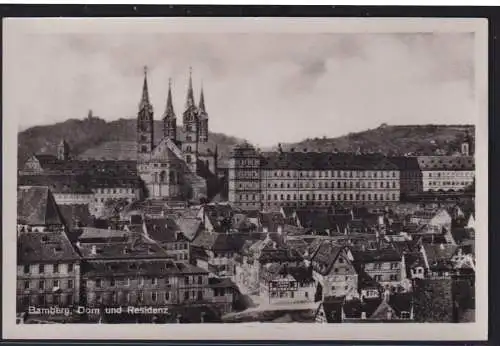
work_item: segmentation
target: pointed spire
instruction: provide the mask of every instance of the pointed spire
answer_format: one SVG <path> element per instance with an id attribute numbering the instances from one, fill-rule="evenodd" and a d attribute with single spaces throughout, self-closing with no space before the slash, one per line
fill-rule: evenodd
<path id="1" fill-rule="evenodd" d="M 144 79 L 143 86 L 142 95 L 139 107 L 141 109 L 145 107 L 150 105 L 149 98 L 148 85 L 147 78 L 147 74 L 148 70 L 147 66 L 144 66 Z"/>
<path id="2" fill-rule="evenodd" d="M 199 109 L 201 113 L 206 113 L 205 103 L 204 98 L 203 83 L 202 81 L 201 87 L 200 98 L 199 105 Z"/>
<path id="3" fill-rule="evenodd" d="M 170 77 L 169 80 L 169 86 L 167 100 L 166 108 L 165 112 L 165 116 L 175 116 L 175 114 L 173 106 L 172 95 L 171 89 L 172 81 Z"/>
<path id="4" fill-rule="evenodd" d="M 194 95 L 192 83 L 192 67 L 190 67 L 189 70 L 189 81 L 187 94 L 186 105 L 186 109 L 189 109 L 195 106 Z"/>

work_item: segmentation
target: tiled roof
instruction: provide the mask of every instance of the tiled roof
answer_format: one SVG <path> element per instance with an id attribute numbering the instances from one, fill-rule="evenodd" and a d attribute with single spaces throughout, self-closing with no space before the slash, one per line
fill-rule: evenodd
<path id="1" fill-rule="evenodd" d="M 359 290 L 366 289 L 380 289 L 381 285 L 370 276 L 363 270 L 358 268 L 357 273 L 358 271 L 358 288 Z"/>
<path id="2" fill-rule="evenodd" d="M 80 256 L 70 242 L 65 232 L 39 232 L 34 233 L 20 233 L 18 240 L 18 251 L 17 256 L 19 264 L 26 264 L 44 262 L 53 262 L 76 261 L 80 259 Z"/>
<path id="3" fill-rule="evenodd" d="M 191 241 L 195 239 L 198 235 L 201 230 L 202 222 L 199 218 L 195 218 L 182 217 L 176 220 L 177 225 L 186 238 Z"/>
<path id="4" fill-rule="evenodd" d="M 87 160 L 68 160 L 46 161 L 42 166 L 43 169 L 50 171 L 69 174 L 83 174 L 113 176 L 124 176 L 137 175 L 137 162 L 134 160 L 119 160 L 107 159 L 105 160 L 93 159 Z"/>
<path id="5" fill-rule="evenodd" d="M 422 244 L 429 263 L 431 265 L 438 262 L 450 260 L 458 247 L 456 245 L 446 244 Z"/>
<path id="6" fill-rule="evenodd" d="M 318 249 L 312 258 L 312 264 L 315 270 L 316 271 L 323 275 L 327 275 L 330 271 L 333 265 L 337 258 L 344 248 L 343 246 L 339 246 L 332 241 L 325 241 L 320 244 Z"/>
<path id="7" fill-rule="evenodd" d="M 405 157 L 403 156 L 401 157 L 389 157 L 389 160 L 393 163 L 401 170 L 419 170 L 420 168 L 418 160 L 418 158 L 414 156 Z"/>
<path id="8" fill-rule="evenodd" d="M 378 299 L 366 299 L 363 301 L 356 299 L 350 300 L 346 300 L 343 307 L 345 316 L 347 318 L 361 319 L 362 315 L 362 311 L 366 313 L 366 317 L 369 318 L 377 309 L 379 307 L 382 300 L 377 298 Z"/>
<path id="9" fill-rule="evenodd" d="M 328 323 L 334 323 L 341 322 L 342 311 L 342 307 L 344 302 L 345 297 L 336 297 L 326 296 L 321 304 L 325 314 L 325 317 Z"/>
<path id="10" fill-rule="evenodd" d="M 199 247 L 204 249 L 208 249 L 214 251 L 226 251 L 239 252 L 244 244 L 245 240 L 240 234 L 211 233 L 207 232 L 202 232 L 196 237 L 192 243 L 192 246 Z"/>
<path id="11" fill-rule="evenodd" d="M 99 160 L 103 159 L 110 160 L 137 160 L 137 141 L 108 141 L 94 148 L 91 148 L 79 155 L 79 158 L 83 160 Z"/>
<path id="12" fill-rule="evenodd" d="M 61 213 L 66 223 L 69 228 L 82 227 L 87 227 L 93 225 L 93 218 L 89 211 L 88 205 L 82 204 L 64 204 L 58 206 Z"/>
<path id="13" fill-rule="evenodd" d="M 80 194 L 88 194 L 92 193 L 88 181 L 86 181 L 80 176 L 72 174 L 60 174 L 56 175 L 20 175 L 18 179 L 18 186 L 46 186 L 50 188 L 53 193 Z"/>
<path id="14" fill-rule="evenodd" d="M 398 170 L 397 166 L 389 161 L 385 156 L 379 155 L 359 155 L 325 152 L 269 152 L 264 154 L 261 163 L 261 168 L 266 169 L 301 170 Z"/>
<path id="15" fill-rule="evenodd" d="M 401 260 L 401 255 L 397 251 L 393 249 L 388 248 L 386 249 L 377 250 L 357 251 L 353 251 L 353 256 L 356 262 L 362 263 L 385 262 L 392 262 Z"/>
<path id="16" fill-rule="evenodd" d="M 122 275 L 126 276 L 131 274 L 139 276 L 140 275 L 163 275 L 168 274 L 172 275 L 193 274 L 207 274 L 206 270 L 190 264 L 171 261 L 171 260 L 147 260 L 138 262 L 120 261 L 108 261 L 104 262 L 100 261 L 89 261 L 84 264 L 82 274 L 84 277 L 93 276 L 108 276 L 112 275 L 116 277 Z"/>
<path id="17" fill-rule="evenodd" d="M 468 239 L 470 239 L 469 236 L 470 235 L 468 231 L 465 228 L 453 227 L 451 229 L 451 234 L 454 240 L 457 244 L 461 244 L 464 241 Z"/>
<path id="18" fill-rule="evenodd" d="M 174 220 L 170 218 L 161 218 L 157 219 L 149 219 L 145 220 L 145 226 L 149 237 L 154 240 L 161 243 L 169 242 L 173 242 L 182 240 L 186 240 L 184 233 L 180 231 L 180 228 Z M 177 232 L 181 232 L 179 233 L 180 238 L 177 238 Z"/>
<path id="19" fill-rule="evenodd" d="M 263 266 L 260 274 L 262 279 L 266 282 L 279 279 L 281 277 L 286 277 L 289 275 L 293 277 L 296 282 L 306 283 L 313 282 L 312 268 L 307 268 L 304 266 L 290 267 L 286 264 L 274 263 L 270 263 Z"/>
<path id="20" fill-rule="evenodd" d="M 117 241 L 121 241 L 126 242 L 129 238 L 129 232 L 120 230 L 109 229 L 105 229 L 89 227 L 81 228 L 81 233 L 78 238 L 79 241 L 84 242 L 107 242 L 112 240 L 116 242 Z"/>
<path id="21" fill-rule="evenodd" d="M 18 223 L 35 226 L 36 225 L 65 225 L 61 214 L 53 196 L 48 187 L 36 186 L 24 186 L 18 188 L 17 203 L 17 214 Z"/>
<path id="22" fill-rule="evenodd" d="M 237 290 L 238 289 L 235 283 L 232 282 L 231 279 L 227 278 L 220 278 L 213 277 L 209 278 L 209 286 L 213 288 L 233 288 Z"/>
<path id="23" fill-rule="evenodd" d="M 474 157 L 466 156 L 418 156 L 418 162 L 419 166 L 422 171 L 443 170 L 454 170 L 458 171 L 463 170 L 475 170 Z"/>
<path id="24" fill-rule="evenodd" d="M 91 244 L 80 244 L 80 252 L 85 259 L 129 259 L 133 258 L 137 259 L 156 258 L 168 258 L 167 254 L 160 246 L 155 243 L 149 242 L 143 238 L 140 234 L 137 234 L 133 237 L 129 238 L 129 242 L 125 243 L 113 243 Z"/>

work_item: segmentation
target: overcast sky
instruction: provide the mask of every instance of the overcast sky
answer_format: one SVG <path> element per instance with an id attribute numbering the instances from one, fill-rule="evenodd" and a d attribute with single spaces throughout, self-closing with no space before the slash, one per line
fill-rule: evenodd
<path id="1" fill-rule="evenodd" d="M 278 142 L 298 141 L 307 137 L 335 136 L 376 127 L 382 123 L 395 124 L 473 124 L 475 116 L 473 87 L 474 73 L 474 36 L 470 34 L 367 34 L 345 33 L 341 34 L 233 33 L 92 33 L 34 33 L 6 31 L 7 39 L 4 48 L 4 117 L 18 118 L 20 130 L 35 125 L 50 124 L 72 118 L 84 118 L 90 108 L 96 116 L 109 120 L 135 117 L 141 92 L 144 64 L 149 67 L 149 88 L 156 119 L 161 119 L 165 106 L 169 76 L 173 79 L 174 106 L 180 125 L 185 101 L 189 66 L 193 66 L 193 79 L 197 102 L 202 80 L 211 130 L 245 138 L 259 145 L 272 145 Z"/>

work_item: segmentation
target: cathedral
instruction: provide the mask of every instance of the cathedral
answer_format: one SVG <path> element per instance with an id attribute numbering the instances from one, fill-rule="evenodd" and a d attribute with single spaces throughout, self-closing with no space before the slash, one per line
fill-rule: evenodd
<path id="1" fill-rule="evenodd" d="M 173 105 L 171 80 L 169 84 L 166 105 L 162 118 L 162 136 L 159 140 L 155 139 L 153 107 L 149 98 L 147 69 L 145 67 L 142 95 L 139 105 L 137 121 L 137 161 L 138 173 L 144 183 L 147 197 L 152 199 L 197 200 L 208 197 L 207 183 L 216 176 L 217 162 L 218 155 L 216 146 L 212 147 L 208 141 L 209 134 L 208 125 L 208 114 L 206 110 L 203 88 L 201 90 L 198 106 L 195 101 L 192 80 L 192 74 L 190 69 L 185 107 L 182 116 L 182 128 L 178 131 L 176 114 Z"/>

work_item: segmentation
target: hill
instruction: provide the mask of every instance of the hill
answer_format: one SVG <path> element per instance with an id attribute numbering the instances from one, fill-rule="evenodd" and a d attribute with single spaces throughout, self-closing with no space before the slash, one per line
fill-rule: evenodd
<path id="1" fill-rule="evenodd" d="M 351 133 L 347 135 L 335 138 L 309 138 L 297 143 L 292 143 L 282 144 L 283 150 L 310 151 L 329 151 L 369 153 L 378 152 L 390 155 L 398 155 L 411 154 L 430 155 L 434 154 L 443 155 L 452 154 L 460 150 L 460 146 L 467 132 L 474 138 L 474 126 L 470 125 L 418 125 L 390 126 L 384 124 L 377 128 L 355 133 Z"/>
<path id="2" fill-rule="evenodd" d="M 451 154 L 459 150 L 461 142 L 467 132 L 474 136 L 474 127 L 470 125 L 418 125 L 396 126 L 381 125 L 380 127 L 335 138 L 309 138 L 297 143 L 282 144 L 283 150 L 315 151 L 364 152 L 362 153 L 377 152 L 391 155 L 414 154 L 428 155 L 433 154 Z M 55 153 L 57 145 L 63 138 L 69 143 L 72 153 L 82 158 L 104 158 L 125 159 L 133 157 L 136 149 L 136 124 L 135 119 L 121 119 L 109 122 L 96 117 L 89 117 L 83 120 L 71 119 L 58 124 L 30 128 L 18 134 L 19 164 L 23 163 L 31 154 L 40 152 Z M 208 142 L 218 145 L 221 166 L 227 166 L 230 149 L 234 145 L 244 140 L 219 133 L 210 133 Z M 162 131 L 162 121 L 155 121 L 155 128 L 156 140 L 160 139 Z M 276 146 L 269 150 L 277 150 Z"/>
<path id="3" fill-rule="evenodd" d="M 18 134 L 18 163 L 22 164 L 31 155 L 35 153 L 50 153 L 55 154 L 57 146 L 62 139 L 66 140 L 70 146 L 72 155 L 82 158 L 94 158 L 99 159 L 105 157 L 119 159 L 130 159 L 135 152 L 136 126 L 136 119 L 121 119 L 109 122 L 99 118 L 91 116 L 83 120 L 72 119 L 52 125 L 32 127 Z M 231 147 L 244 140 L 218 133 L 209 133 L 209 143 L 217 144 L 222 165 L 226 164 Z M 155 124 L 156 141 L 161 140 L 162 122 L 158 120 Z"/>

